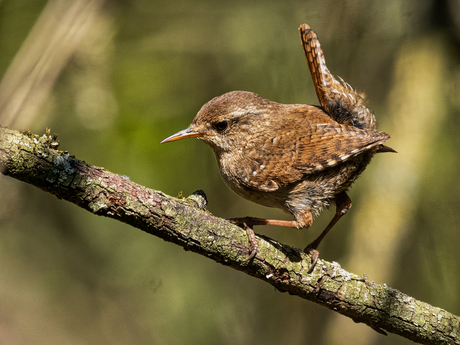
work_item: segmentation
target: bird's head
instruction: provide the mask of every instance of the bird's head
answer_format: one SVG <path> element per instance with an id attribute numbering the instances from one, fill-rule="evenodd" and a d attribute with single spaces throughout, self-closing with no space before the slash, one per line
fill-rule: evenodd
<path id="1" fill-rule="evenodd" d="M 174 134 L 165 139 L 160 143 L 165 143 L 187 138 L 197 138 L 205 142 L 217 153 L 234 151 L 246 146 L 250 138 L 254 138 L 263 132 L 263 126 L 267 125 L 270 119 L 268 110 L 277 106 L 279 104 L 266 99 L 254 93 L 242 91 L 233 91 L 214 98 L 205 104 L 200 110 L 189 127 Z"/>

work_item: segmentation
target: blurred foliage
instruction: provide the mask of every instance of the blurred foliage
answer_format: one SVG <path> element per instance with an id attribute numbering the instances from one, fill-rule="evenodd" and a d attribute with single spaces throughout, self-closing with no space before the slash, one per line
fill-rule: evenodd
<path id="1" fill-rule="evenodd" d="M 460 120 L 460 7 L 457 0 L 321 1 L 173 1 L 106 1 L 40 108 L 26 127 L 39 134 L 49 127 L 60 136 L 61 148 L 88 162 L 128 176 L 134 181 L 173 195 L 204 189 L 208 197 L 210 211 L 223 218 L 248 215 L 289 219 L 288 215 L 247 202 L 232 194 L 222 183 L 212 151 L 195 139 L 160 146 L 161 139 L 187 126 L 201 106 L 213 97 L 231 90 L 248 90 L 282 103 L 318 104 L 296 29 L 302 23 L 309 23 L 320 38 L 330 70 L 367 95 L 380 123 L 380 129 L 391 133 L 399 156 L 379 155 L 350 191 L 354 206 L 322 244 L 321 255 L 328 260 L 337 260 L 348 270 L 360 274 L 377 271 L 368 279 L 383 282 L 408 294 L 459 315 L 460 261 L 460 212 L 460 162 L 458 158 Z M 277 292 L 268 285 L 112 220 L 99 218 L 20 182 L 0 175 L 0 306 L 0 343 L 5 344 L 216 344 L 336 344 L 406 344 L 410 341 L 391 335 L 383 337 L 363 326 L 309 302 Z M 54 1 L 1 0 L 0 11 L 0 74 L 4 75 L 45 7 Z M 331 216 L 330 210 L 317 219 L 312 229 L 301 231 L 267 226 L 255 230 L 301 249 L 325 226 Z M 402 91 L 406 81 L 398 67 L 398 60 L 410 67 L 419 51 L 429 55 L 430 47 L 441 65 L 434 69 L 429 63 L 412 65 L 420 89 L 436 80 L 436 95 Z M 417 104 L 429 104 L 431 117 L 423 137 L 411 146 L 419 132 Z M 399 196 L 398 217 L 380 220 L 381 209 L 393 206 L 393 195 L 371 191 L 390 190 Z M 369 241 L 381 245 L 379 253 L 361 259 L 357 252 Z M 372 221 L 384 224 L 398 222 L 399 233 L 373 232 Z M 402 177 L 390 165 L 407 164 L 410 175 Z M 409 146 L 413 154 L 421 153 L 423 160 L 408 161 Z M 385 187 L 395 181 L 405 181 L 401 189 Z M 368 237 L 356 232 L 358 228 L 369 229 Z M 377 204 L 380 208 L 369 210 L 364 206 Z M 422 40 L 426 50 L 416 50 Z"/>

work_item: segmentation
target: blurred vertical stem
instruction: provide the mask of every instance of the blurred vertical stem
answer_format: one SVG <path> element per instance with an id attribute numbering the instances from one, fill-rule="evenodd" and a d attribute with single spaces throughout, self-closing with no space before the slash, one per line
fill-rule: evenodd
<path id="1" fill-rule="evenodd" d="M 0 84 L 0 125 L 18 128 L 27 128 L 33 121 L 41 107 L 49 95 L 55 82 L 80 43 L 96 21 L 105 0 L 50 0 L 47 4 L 4 76 Z"/>
<path id="2" fill-rule="evenodd" d="M 372 163 L 371 174 L 367 179 L 367 188 L 363 187 L 366 192 L 357 210 L 351 230 L 350 259 L 344 266 L 358 272 L 367 274 L 377 281 L 391 283 L 395 271 L 401 263 L 397 262 L 403 241 L 410 230 L 410 221 L 413 217 L 419 199 L 423 197 L 420 193 L 420 177 L 429 161 L 430 149 L 446 116 L 444 89 L 446 73 L 445 48 L 437 36 L 404 43 L 401 48 L 395 64 L 392 89 L 387 102 L 387 116 L 391 116 L 391 122 L 383 129 L 392 135 L 389 145 L 398 151 L 398 155 L 392 155 L 391 158 L 379 157 Z M 346 318 L 335 317 L 329 326 L 330 344 L 342 344 L 344 338 L 357 345 L 372 343 L 376 336 L 376 332 L 360 327 L 359 333 Z"/>

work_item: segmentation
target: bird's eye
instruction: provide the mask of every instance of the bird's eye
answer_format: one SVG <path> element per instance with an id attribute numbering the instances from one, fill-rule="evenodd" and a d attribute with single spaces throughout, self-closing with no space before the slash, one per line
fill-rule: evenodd
<path id="1" fill-rule="evenodd" d="M 229 121 L 225 119 L 225 120 L 220 121 L 214 124 L 214 128 L 219 132 L 223 132 L 224 131 L 228 128 L 229 122 Z"/>

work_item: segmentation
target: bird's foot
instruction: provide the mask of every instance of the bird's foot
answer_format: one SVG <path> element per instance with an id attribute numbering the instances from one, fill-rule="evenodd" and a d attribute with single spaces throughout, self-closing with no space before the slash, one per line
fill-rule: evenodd
<path id="1" fill-rule="evenodd" d="M 311 257 L 311 264 L 307 271 L 308 274 L 312 273 L 315 267 L 319 257 L 319 252 L 314 245 L 314 242 L 310 244 L 304 249 L 304 252 L 310 255 Z"/>
<path id="2" fill-rule="evenodd" d="M 245 229 L 248 237 L 249 243 L 250 254 L 249 255 L 243 262 L 247 262 L 253 259 L 256 255 L 258 251 L 258 247 L 259 247 L 255 234 L 252 228 L 255 225 L 259 225 L 259 223 L 255 222 L 251 222 L 255 220 L 260 220 L 259 218 L 247 217 L 243 218 L 235 218 L 227 220 Z"/>

